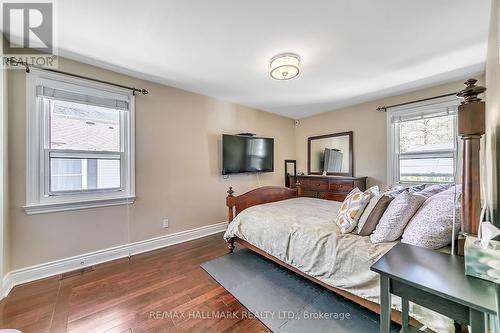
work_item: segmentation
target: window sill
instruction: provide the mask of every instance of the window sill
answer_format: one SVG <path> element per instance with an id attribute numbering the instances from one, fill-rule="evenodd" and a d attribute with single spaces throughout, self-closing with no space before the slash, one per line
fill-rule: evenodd
<path id="1" fill-rule="evenodd" d="M 84 209 L 104 207 L 120 205 L 126 205 L 134 203 L 135 199 L 135 196 L 131 196 L 127 197 L 113 198 L 87 201 L 67 202 L 44 204 L 28 205 L 23 207 L 25 212 L 29 215 L 60 212 Z"/>

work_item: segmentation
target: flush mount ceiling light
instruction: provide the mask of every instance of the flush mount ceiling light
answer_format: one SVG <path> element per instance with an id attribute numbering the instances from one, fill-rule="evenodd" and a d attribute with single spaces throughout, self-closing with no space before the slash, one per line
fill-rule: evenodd
<path id="1" fill-rule="evenodd" d="M 300 70 L 299 71 L 300 58 L 297 54 L 289 53 L 285 53 L 274 56 L 271 60 L 270 63 L 270 73 L 271 77 L 277 80 L 288 80 L 294 78 L 299 74 Z"/>

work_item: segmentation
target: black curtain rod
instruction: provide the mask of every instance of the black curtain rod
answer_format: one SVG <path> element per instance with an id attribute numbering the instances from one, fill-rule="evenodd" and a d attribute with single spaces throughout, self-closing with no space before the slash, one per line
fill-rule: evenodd
<path id="1" fill-rule="evenodd" d="M 398 104 L 391 105 L 387 106 L 380 106 L 376 108 L 377 111 L 382 112 L 386 112 L 388 108 L 399 107 L 397 106 L 402 106 L 415 103 L 420 102 L 426 101 L 438 98 L 446 97 L 451 96 L 456 96 L 457 93 L 455 91 L 454 93 L 450 93 L 433 97 L 422 99 L 406 102 Z"/>
<path id="2" fill-rule="evenodd" d="M 19 61 L 14 58 L 10 58 L 6 61 L 14 66 L 21 65 L 26 68 L 26 73 L 30 73 L 30 67 L 36 68 L 60 74 L 69 75 L 75 77 L 92 81 L 111 85 L 130 90 L 132 91 L 134 95 L 138 93 L 145 95 L 149 93 L 147 89 L 140 89 L 119 84 L 107 81 L 92 78 L 76 74 L 66 72 L 48 68 L 41 67 L 33 65 L 29 65 L 27 62 Z"/>

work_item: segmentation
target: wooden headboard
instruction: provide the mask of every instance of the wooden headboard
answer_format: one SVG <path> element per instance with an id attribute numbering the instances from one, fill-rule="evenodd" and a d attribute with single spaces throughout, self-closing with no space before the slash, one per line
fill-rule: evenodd
<path id="1" fill-rule="evenodd" d="M 231 186 L 227 192 L 228 194 L 226 199 L 226 203 L 229 210 L 228 213 L 228 222 L 231 222 L 235 216 L 245 209 L 260 204 L 274 202 L 283 200 L 293 198 L 298 196 L 298 190 L 284 187 L 270 186 L 265 186 L 250 191 L 238 196 L 233 196 L 234 192 Z"/>

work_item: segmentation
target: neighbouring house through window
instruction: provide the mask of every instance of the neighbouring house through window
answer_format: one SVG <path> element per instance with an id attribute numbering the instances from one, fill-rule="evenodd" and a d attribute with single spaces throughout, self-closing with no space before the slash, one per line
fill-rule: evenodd
<path id="1" fill-rule="evenodd" d="M 34 69 L 28 75 L 28 144 L 27 203 L 25 208 L 28 213 L 35 213 L 132 203 L 134 199 L 134 147 L 133 132 L 134 110 L 134 95 L 127 90 L 64 75 Z"/>

